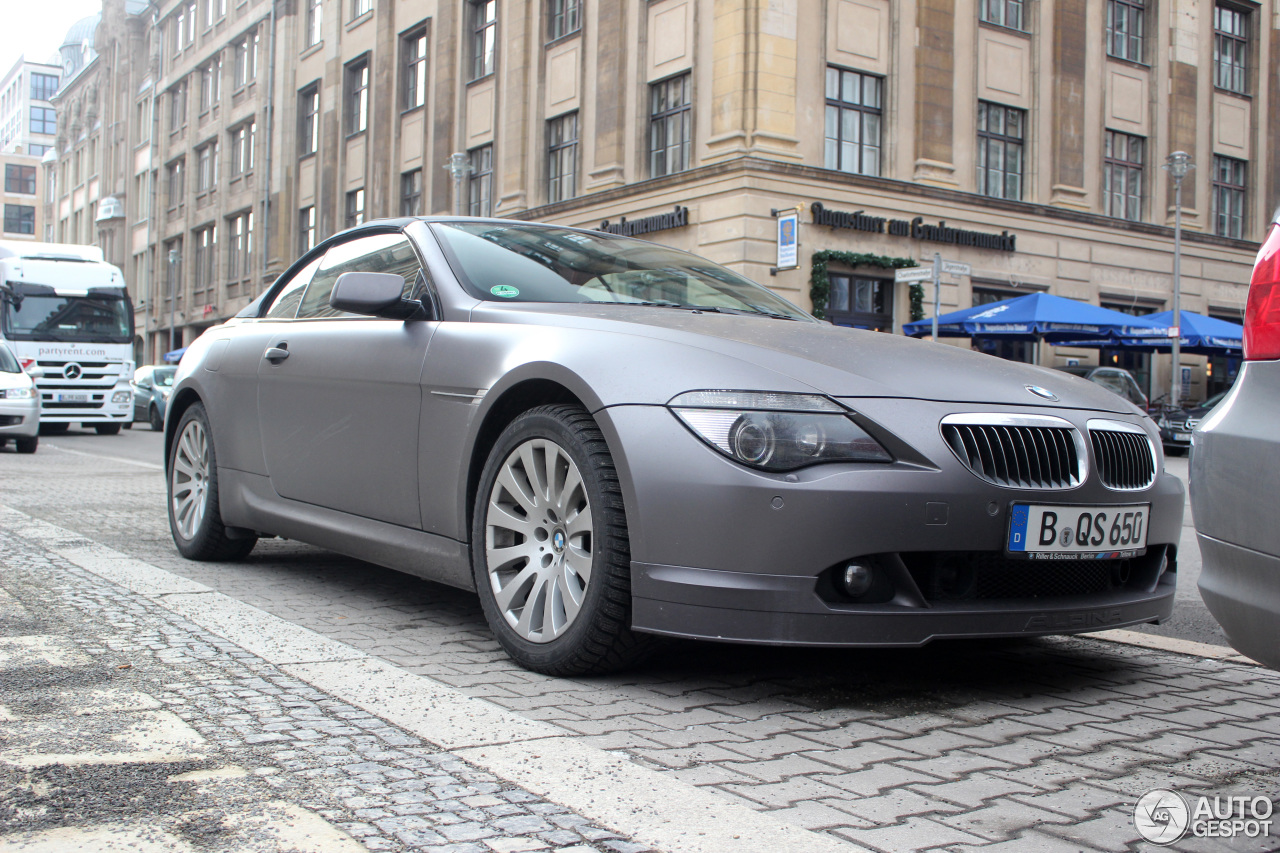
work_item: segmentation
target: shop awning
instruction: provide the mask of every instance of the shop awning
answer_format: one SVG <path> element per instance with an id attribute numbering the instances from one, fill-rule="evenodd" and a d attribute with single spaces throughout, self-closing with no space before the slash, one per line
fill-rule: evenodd
<path id="1" fill-rule="evenodd" d="M 1158 335 L 1162 328 L 1145 317 L 1137 317 L 1074 300 L 1043 293 L 1034 293 L 941 315 L 938 319 L 938 333 L 940 337 L 962 337 L 1033 341 L 1038 340 L 1054 343 L 1064 341 L 1099 340 L 1086 346 L 1110 346 L 1112 341 L 1121 337 L 1142 334 Z M 932 318 L 928 318 L 904 324 L 904 333 L 919 338 L 932 334 Z"/>
<path id="2" fill-rule="evenodd" d="M 1179 338 L 1181 353 L 1241 357 L 1243 349 L 1243 326 L 1190 311 L 1180 311 Z M 1135 318 L 1157 327 L 1153 330 L 1138 325 L 1122 331 L 1117 339 L 1065 341 L 1060 345 L 1091 347 L 1102 347 L 1151 352 L 1170 352 L 1171 341 L 1168 332 L 1173 323 L 1173 311 L 1166 311 Z"/>
<path id="3" fill-rule="evenodd" d="M 179 362 L 186 351 L 186 347 L 182 347 L 166 353 L 162 356 L 165 363 L 175 363 Z"/>

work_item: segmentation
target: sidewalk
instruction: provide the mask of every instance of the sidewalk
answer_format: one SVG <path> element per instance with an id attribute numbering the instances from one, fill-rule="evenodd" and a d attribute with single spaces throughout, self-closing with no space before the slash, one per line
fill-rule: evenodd
<path id="1" fill-rule="evenodd" d="M 1015 675 L 995 690 L 978 674 L 899 694 L 900 685 L 867 704 L 864 676 L 852 698 L 808 696 L 831 711 L 789 712 L 787 698 L 751 700 L 762 712 L 735 721 L 700 696 L 671 693 L 668 712 L 616 701 L 597 725 L 580 702 L 571 721 L 537 719 L 407 669 L 53 525 L 0 506 L 0 626 L 0 847 L 6 850 L 443 850 L 476 853 L 531 850 L 684 851 L 1114 851 L 1157 848 L 1137 842 L 1131 813 L 1139 795 L 1158 787 L 1195 795 L 1280 795 L 1280 674 L 1240 663 L 1078 638 L 1054 640 L 999 656 Z M 1166 850 L 1275 850 L 1276 838 L 1186 841 Z M 608 747 L 605 731 L 617 725 L 644 732 L 625 747 Z M 559 701 L 611 686 L 566 682 Z M 1036 675 L 1058 648 L 1053 681 Z"/>

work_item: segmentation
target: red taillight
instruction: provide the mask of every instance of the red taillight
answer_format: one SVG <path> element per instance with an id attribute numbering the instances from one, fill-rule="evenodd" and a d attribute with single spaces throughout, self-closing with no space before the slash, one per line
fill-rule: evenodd
<path id="1" fill-rule="evenodd" d="M 1273 224 L 1258 254 L 1251 279 L 1244 324 L 1244 351 L 1246 360 L 1268 360 L 1280 358 L 1280 224 Z"/>

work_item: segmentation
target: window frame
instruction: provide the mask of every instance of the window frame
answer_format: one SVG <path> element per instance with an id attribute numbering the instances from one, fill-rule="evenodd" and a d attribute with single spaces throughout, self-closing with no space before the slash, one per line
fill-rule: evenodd
<path id="1" fill-rule="evenodd" d="M 422 216 L 423 183 L 423 171 L 420 167 L 401 173 L 400 216 L 405 217 Z"/>
<path id="2" fill-rule="evenodd" d="M 1142 221 L 1146 191 L 1146 157 L 1147 141 L 1144 137 L 1104 128 L 1103 165 L 1103 191 L 1105 215 L 1129 221 Z M 1118 194 L 1113 187 L 1118 175 L 1125 188 Z M 1137 193 L 1133 194 L 1130 179 L 1137 175 Z M 1119 153 L 1119 142 L 1123 142 L 1124 153 Z M 1134 149 L 1137 145 L 1137 159 L 1134 159 Z"/>
<path id="3" fill-rule="evenodd" d="M 884 88 L 885 80 L 883 76 L 830 64 L 826 68 L 826 82 L 824 123 L 824 168 L 851 174 L 878 176 L 883 175 Z M 857 113 L 858 125 L 858 140 L 846 143 L 844 136 L 846 113 Z M 848 75 L 855 75 L 857 79 L 858 98 L 857 102 L 846 99 L 845 86 Z M 846 144 L 855 145 L 854 155 L 858 168 L 846 169 L 843 163 Z M 868 119 L 875 117 L 875 145 L 866 144 Z M 874 82 L 876 106 L 866 105 L 867 81 Z M 874 152 L 874 169 L 870 171 L 864 169 L 869 148 Z M 836 137 L 830 136 L 831 110 L 837 110 L 835 119 Z M 836 75 L 836 98 L 831 97 L 832 73 Z M 835 158 L 832 163 L 833 141 Z"/>
<path id="4" fill-rule="evenodd" d="M 56 95 L 60 86 L 60 81 L 58 76 L 36 72 L 32 72 L 30 83 L 30 95 L 32 100 L 37 101 L 51 101 L 52 97 Z M 52 81 L 52 90 L 48 90 L 48 86 L 47 81 Z M 41 92 L 48 91 L 49 96 L 45 97 Z M 38 80 L 44 85 L 37 87 Z"/>
<path id="5" fill-rule="evenodd" d="M 469 82 L 480 80 L 495 73 L 497 64 L 497 46 L 498 4 L 497 0 L 467 0 L 471 74 Z"/>
<path id="6" fill-rule="evenodd" d="M 692 73 L 687 71 L 650 84 L 649 96 L 648 147 L 649 171 L 651 179 L 688 171 L 692 166 L 693 141 L 692 90 Z M 682 84 L 682 102 L 672 107 L 666 95 L 677 80 Z M 674 120 L 678 120 L 682 139 L 673 146 L 669 141 L 669 130 Z M 681 162 L 676 168 L 671 165 L 671 155 L 673 150 Z M 663 106 L 659 109 L 660 93 Z M 662 167 L 658 168 L 660 156 Z M 662 138 L 659 145 L 659 132 Z"/>
<path id="7" fill-rule="evenodd" d="M 193 305 L 215 304 L 211 298 L 217 286 L 217 223 L 211 223 L 192 230 L 194 256 L 193 261 Z"/>
<path id="8" fill-rule="evenodd" d="M 256 27 L 234 42 L 233 49 L 234 62 L 233 89 L 238 92 L 257 80 L 258 56 L 260 35 Z"/>
<path id="9" fill-rule="evenodd" d="M 1212 216 L 1215 235 L 1236 239 L 1243 239 L 1247 229 L 1248 197 L 1248 161 L 1216 154 L 1213 157 L 1213 170 L 1211 187 L 1212 195 Z M 1224 212 L 1222 203 L 1228 199 L 1234 200 L 1234 211 Z M 1239 172 L 1238 184 L 1234 179 L 1234 175 L 1224 175 L 1224 169 Z"/>
<path id="10" fill-rule="evenodd" d="M 471 168 L 468 180 L 468 211 L 470 216 L 489 217 L 493 215 L 492 193 L 493 185 L 493 144 L 489 143 L 469 150 L 468 155 Z"/>
<path id="11" fill-rule="evenodd" d="M 371 84 L 370 54 L 366 53 L 344 65 L 344 110 L 343 123 L 346 136 L 350 137 L 367 131 L 369 115 L 369 96 Z"/>
<path id="12" fill-rule="evenodd" d="M 299 209 L 298 216 L 299 225 L 298 234 L 298 252 L 300 256 L 308 252 L 318 244 L 317 235 L 317 224 L 316 209 L 314 205 L 309 205 Z"/>
<path id="13" fill-rule="evenodd" d="M 365 189 L 362 187 L 345 193 L 344 220 L 347 228 L 352 228 L 364 224 L 365 218 Z"/>
<path id="14" fill-rule="evenodd" d="M 185 202 L 185 157 L 183 156 L 171 161 L 165 165 L 166 207 L 171 210 L 178 208 Z"/>
<path id="15" fill-rule="evenodd" d="M 1215 89 L 1241 95 L 1249 95 L 1249 74 L 1252 16 L 1249 10 L 1226 3 L 1215 2 L 1213 16 L 1213 80 Z M 1238 30 L 1222 28 L 1223 19 L 1229 16 L 1239 25 Z M 1232 50 L 1224 52 L 1223 48 L 1228 45 L 1232 46 Z M 1224 81 L 1224 77 L 1232 78 Z"/>
<path id="16" fill-rule="evenodd" d="M 35 226 L 36 206 L 32 205 L 11 204 L 6 202 L 4 208 L 3 231 L 10 234 L 28 234 L 33 235 L 37 232 Z M 11 228 L 11 224 L 18 227 Z"/>
<path id="17" fill-rule="evenodd" d="M 216 187 L 218 176 L 217 164 L 218 156 L 217 150 L 218 146 L 217 140 L 213 139 L 199 146 L 195 150 L 197 167 L 196 184 L 196 194 L 200 195 L 210 191 Z"/>
<path id="18" fill-rule="evenodd" d="M 980 99 L 977 136 L 978 146 L 976 161 L 978 170 L 977 193 L 986 197 L 1010 200 L 1022 200 L 1025 196 L 1027 152 L 1027 111 L 1022 109 Z M 993 108 L 1002 112 L 1001 126 L 1007 129 L 1009 116 L 1015 116 L 1019 119 L 1020 135 L 1014 136 L 1004 131 L 994 131 L 985 126 L 985 119 L 990 115 Z M 1016 145 L 1019 155 L 1019 166 L 1015 174 L 1006 167 L 1009 150 Z M 1001 166 L 996 170 L 989 165 L 990 153 L 995 146 L 1001 146 Z M 995 171 L 1001 176 L 999 193 L 989 192 L 989 177 Z M 1017 192 L 1013 196 L 1008 193 L 1008 181 L 1011 174 L 1017 175 Z"/>
<path id="19" fill-rule="evenodd" d="M 580 32 L 582 28 L 583 8 L 582 0 L 548 0 L 547 41 L 553 42 Z"/>
<path id="20" fill-rule="evenodd" d="M 316 81 L 299 90 L 298 97 L 298 157 L 302 158 L 316 154 L 319 146 L 320 82 Z"/>
<path id="21" fill-rule="evenodd" d="M 1019 32 L 1029 32 L 1026 22 L 1027 3 L 1023 0 L 979 0 L 979 20 L 983 23 Z M 1017 19 L 1017 23 L 1010 23 L 1011 11 Z"/>
<path id="22" fill-rule="evenodd" d="M 552 203 L 577 198 L 577 176 L 579 160 L 580 125 L 578 111 L 572 111 L 547 121 L 547 202 Z"/>
<path id="23" fill-rule="evenodd" d="M 323 42 L 323 0 L 306 0 L 306 9 L 304 23 L 305 48 L 311 48 Z"/>
<path id="24" fill-rule="evenodd" d="M 30 109 L 29 117 L 30 129 L 33 134 L 56 135 L 57 121 L 57 113 L 55 108 L 32 105 Z M 36 128 L 39 121 L 39 127 L 44 128 L 52 126 L 53 130 Z M 37 119 L 37 110 L 40 110 L 39 118 Z"/>
<path id="25" fill-rule="evenodd" d="M 253 208 L 247 208 L 227 217 L 227 265 L 225 277 L 228 283 L 228 296 L 235 295 L 229 291 L 240 282 L 248 279 L 252 276 L 253 228 Z"/>
<path id="26" fill-rule="evenodd" d="M 231 142 L 230 178 L 234 180 L 252 173 L 254 168 L 256 140 L 256 116 L 234 126 L 228 130 Z"/>
<path id="27" fill-rule="evenodd" d="M 405 112 L 425 107 L 427 100 L 430 46 L 428 39 L 428 27 L 424 24 L 400 36 L 401 61 L 401 109 Z"/>
<path id="28" fill-rule="evenodd" d="M 354 21 L 373 11 L 373 0 L 350 0 L 350 5 L 351 13 L 349 21 Z"/>
<path id="29" fill-rule="evenodd" d="M 37 191 L 37 167 L 15 163 L 5 163 L 5 172 L 4 189 L 7 194 L 30 195 L 35 195 Z"/>
<path id="30" fill-rule="evenodd" d="M 1145 65 L 1147 4 L 1145 0 L 1107 0 L 1105 41 L 1107 56 L 1113 58 Z M 1117 44 L 1121 45 L 1120 49 L 1116 49 Z"/>

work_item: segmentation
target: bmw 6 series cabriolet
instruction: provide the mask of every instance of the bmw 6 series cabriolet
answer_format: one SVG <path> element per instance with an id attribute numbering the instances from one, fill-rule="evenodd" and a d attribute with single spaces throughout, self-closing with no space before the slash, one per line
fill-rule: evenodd
<path id="1" fill-rule="evenodd" d="M 1162 620 L 1172 612 L 1184 497 L 1181 482 L 1166 473 L 1157 427 L 1143 412 L 1110 391 L 1075 377 L 948 346 L 825 324 L 736 273 L 696 256 L 629 237 L 525 222 L 456 218 L 379 220 L 334 236 L 308 252 L 235 319 L 206 331 L 184 354 L 170 400 L 165 429 L 167 502 L 173 537 L 182 555 L 197 560 L 243 559 L 261 536 L 290 538 L 478 593 L 488 622 L 510 657 L 529 669 L 559 675 L 598 673 L 633 665 L 666 636 L 749 643 L 821 646 L 916 646 L 944 638 L 1069 634 Z"/>

